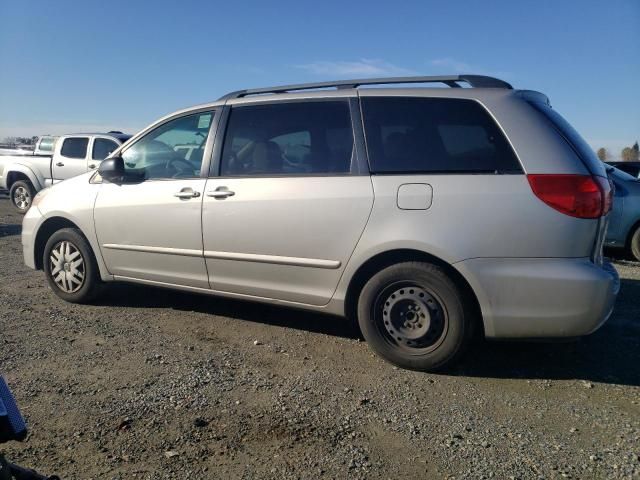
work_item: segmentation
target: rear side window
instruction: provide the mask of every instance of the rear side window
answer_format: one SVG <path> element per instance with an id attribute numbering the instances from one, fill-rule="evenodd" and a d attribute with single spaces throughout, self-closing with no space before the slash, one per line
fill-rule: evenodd
<path id="1" fill-rule="evenodd" d="M 475 101 L 460 99 L 390 97 L 372 97 L 361 99 L 371 172 L 380 173 L 521 173 L 522 169 L 512 149 L 496 124 L 483 107 Z"/>
<path id="2" fill-rule="evenodd" d="M 221 166 L 221 176 L 295 175 L 322 174 L 343 174 L 350 173 L 354 144 L 348 101 L 323 101 L 321 102 L 300 102 L 245 106 L 236 107 L 232 109 L 224 141 Z"/>
<path id="3" fill-rule="evenodd" d="M 595 152 L 576 130 L 556 111 L 546 104 L 538 102 L 530 102 L 535 109 L 548 119 L 569 144 L 580 158 L 590 172 L 595 175 L 606 177 L 606 168 L 597 156 Z"/>
<path id="4" fill-rule="evenodd" d="M 92 151 L 92 160 L 103 160 L 114 151 L 118 148 L 118 144 L 111 140 L 100 138 L 96 138 L 94 141 Z"/>
<path id="5" fill-rule="evenodd" d="M 53 150 L 54 140 L 54 138 L 43 138 L 40 142 L 39 147 L 38 145 L 39 150 L 45 152 L 49 152 Z"/>
<path id="6" fill-rule="evenodd" d="M 70 158 L 84 159 L 86 156 L 88 142 L 88 138 L 66 138 L 63 142 L 61 149 L 61 155 Z"/>

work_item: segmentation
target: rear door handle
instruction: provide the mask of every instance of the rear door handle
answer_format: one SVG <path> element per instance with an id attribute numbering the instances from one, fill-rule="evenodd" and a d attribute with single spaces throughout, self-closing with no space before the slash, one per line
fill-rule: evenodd
<path id="1" fill-rule="evenodd" d="M 190 188 L 186 188 L 174 194 L 175 197 L 182 199 L 196 198 L 200 196 L 200 192 L 195 191 Z"/>
<path id="2" fill-rule="evenodd" d="M 215 198 L 222 199 L 236 195 L 235 194 L 235 192 L 229 190 L 225 187 L 219 187 L 215 190 L 214 190 L 206 192 L 207 196 Z"/>
<path id="3" fill-rule="evenodd" d="M 60 167 L 64 166 L 64 163 L 62 162 L 58 162 L 57 161 L 56 166 Z"/>
<path id="4" fill-rule="evenodd" d="M 94 164 L 90 164 L 89 167 L 89 169 L 95 169 L 96 167 L 96 165 Z"/>

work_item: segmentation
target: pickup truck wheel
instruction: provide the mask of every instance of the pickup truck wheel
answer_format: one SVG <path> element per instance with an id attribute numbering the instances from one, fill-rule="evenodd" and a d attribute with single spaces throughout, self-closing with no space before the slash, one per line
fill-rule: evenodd
<path id="1" fill-rule="evenodd" d="M 20 213 L 25 214 L 29 209 L 32 203 L 32 201 L 35 195 L 35 190 L 29 181 L 20 180 L 13 183 L 10 189 L 10 198 L 13 205 Z"/>
<path id="2" fill-rule="evenodd" d="M 631 258 L 637 261 L 640 261 L 640 225 L 638 225 L 635 230 L 631 236 L 629 247 L 629 251 Z"/>
<path id="3" fill-rule="evenodd" d="M 94 299 L 99 292 L 101 284 L 96 260 L 89 244 L 79 230 L 72 228 L 67 228 L 56 231 L 45 244 L 43 260 L 44 272 L 51 289 L 63 300 L 74 303 L 87 303 Z"/>
<path id="4" fill-rule="evenodd" d="M 420 262 L 407 262 L 390 266 L 375 274 L 366 284 L 361 292 L 358 304 L 358 321 L 364 337 L 375 352 L 390 362 L 404 368 L 423 371 L 435 371 L 451 365 L 465 350 L 473 334 L 473 310 L 463 292 L 439 266 Z"/>

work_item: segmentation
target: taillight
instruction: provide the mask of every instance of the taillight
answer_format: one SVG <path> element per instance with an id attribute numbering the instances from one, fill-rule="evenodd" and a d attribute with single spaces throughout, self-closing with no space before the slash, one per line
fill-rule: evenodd
<path id="1" fill-rule="evenodd" d="M 535 195 L 548 205 L 564 214 L 580 218 L 597 218 L 606 214 L 611 209 L 612 197 L 612 190 L 608 179 L 596 176 L 564 174 L 529 174 L 527 178 Z"/>
<path id="2" fill-rule="evenodd" d="M 603 196 L 603 210 L 602 215 L 605 215 L 611 211 L 613 204 L 613 189 L 611 181 L 609 179 L 598 176 L 593 178 L 595 178 L 599 185 L 601 189 Z"/>

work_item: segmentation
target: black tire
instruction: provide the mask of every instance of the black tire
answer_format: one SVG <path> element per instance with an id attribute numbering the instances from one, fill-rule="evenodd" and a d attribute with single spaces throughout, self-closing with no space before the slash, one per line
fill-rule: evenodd
<path id="1" fill-rule="evenodd" d="M 636 261 L 640 261 L 640 224 L 635 229 L 631 236 L 629 246 L 629 254 L 632 259 Z"/>
<path id="2" fill-rule="evenodd" d="M 12 183 L 9 193 L 11 202 L 15 209 L 22 214 L 26 214 L 32 203 L 36 192 L 31 183 L 27 180 L 20 180 Z"/>
<path id="3" fill-rule="evenodd" d="M 358 322 L 363 335 L 372 349 L 383 358 L 400 367 L 420 371 L 436 371 L 452 365 L 466 349 L 473 335 L 475 325 L 474 310 L 470 301 L 465 294 L 440 267 L 428 263 L 416 262 L 406 262 L 390 266 L 377 273 L 365 285 L 358 300 Z"/>
<path id="4" fill-rule="evenodd" d="M 79 230 L 74 228 L 65 228 L 55 232 L 48 240 L 45 246 L 43 256 L 43 269 L 48 282 L 53 291 L 63 300 L 74 303 L 88 303 L 95 299 L 99 293 L 102 285 L 96 260 L 92 250 L 88 242 Z M 62 258 L 56 265 L 55 258 Z M 77 263 L 80 258 L 83 263 Z M 70 245 L 67 251 L 66 245 Z"/>

